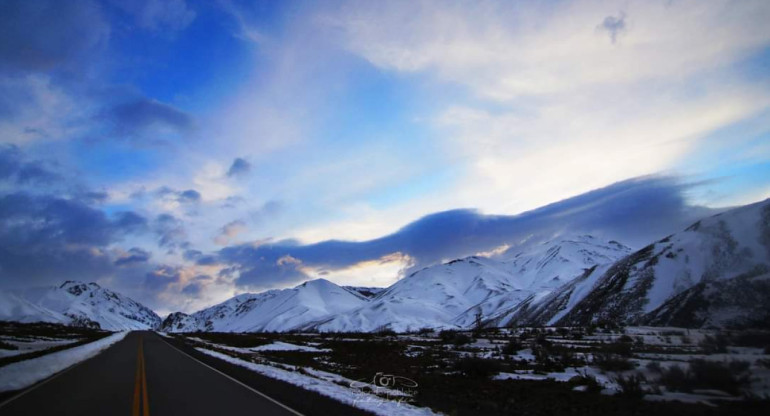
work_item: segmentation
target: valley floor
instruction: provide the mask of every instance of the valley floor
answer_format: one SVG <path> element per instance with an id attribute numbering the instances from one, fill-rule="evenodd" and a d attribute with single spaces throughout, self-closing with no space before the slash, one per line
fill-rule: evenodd
<path id="1" fill-rule="evenodd" d="M 63 369 L 59 387 L 75 395 L 89 394 L 84 386 L 95 381 L 90 375 L 108 371 L 115 376 L 117 385 L 131 386 L 136 360 L 136 344 L 145 345 L 151 409 L 175 404 L 163 402 L 157 392 L 179 383 L 179 368 L 188 368 L 212 379 L 212 386 L 197 384 L 189 387 L 212 394 L 200 396 L 208 405 L 217 401 L 215 393 L 225 380 L 214 376 L 217 370 L 296 408 L 302 408 L 304 414 L 316 414 L 316 409 L 336 409 L 337 414 L 424 415 L 567 414 L 746 415 L 759 414 L 770 405 L 770 331 L 728 331 L 646 327 L 608 328 L 523 328 L 460 332 L 425 330 L 413 333 L 213 333 L 161 334 L 129 335 L 130 342 L 121 341 L 126 334 L 44 324 L 7 324 L 0 333 L 0 387 L 5 390 L 21 389 Z M 186 355 L 191 356 L 177 364 L 182 366 L 173 370 L 167 364 Z M 83 368 L 64 369 L 89 358 Z M 80 377 L 77 382 L 67 382 L 67 378 Z"/>
<path id="2" fill-rule="evenodd" d="M 478 332 L 430 331 L 408 334 L 380 333 L 285 334 L 271 333 L 204 333 L 176 334 L 174 338 L 199 352 L 320 393 L 375 414 L 554 414 L 558 412 L 573 414 L 757 414 L 770 403 L 770 333 L 761 331 L 720 331 L 671 328 L 630 327 L 626 328 L 526 328 Z"/>

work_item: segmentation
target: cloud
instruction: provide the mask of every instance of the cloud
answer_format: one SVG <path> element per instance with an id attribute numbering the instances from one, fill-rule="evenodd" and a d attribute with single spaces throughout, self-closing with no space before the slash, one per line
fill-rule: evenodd
<path id="1" fill-rule="evenodd" d="M 184 222 L 170 214 L 165 213 L 157 216 L 153 223 L 154 232 L 159 236 L 158 245 L 161 247 L 167 247 L 171 249 L 180 246 L 184 246 L 186 242 L 187 234 L 184 228 Z"/>
<path id="2" fill-rule="evenodd" d="M 189 7 L 185 0 L 150 0 L 118 1 L 112 1 L 119 8 L 130 14 L 135 18 L 138 25 L 143 28 L 155 31 L 160 29 L 175 31 L 186 28 L 196 18 L 196 12 Z"/>
<path id="3" fill-rule="evenodd" d="M 222 10 L 234 19 L 238 29 L 233 35 L 238 38 L 243 40 L 257 44 L 260 44 L 266 41 L 265 35 L 251 22 L 252 18 L 247 7 L 243 7 L 236 2 L 228 0 L 221 0 L 218 3 Z"/>
<path id="4" fill-rule="evenodd" d="M 67 279 L 97 279 L 113 273 L 113 258 L 107 247 L 128 235 L 136 234 L 141 217 L 134 213 L 128 212 L 112 217 L 77 200 L 45 195 L 35 195 L 22 192 L 15 192 L 0 196 L 0 279 L 4 286 L 41 283 Z"/>
<path id="5" fill-rule="evenodd" d="M 19 148 L 14 145 L 0 145 L 0 180 L 10 180 L 18 184 L 25 185 L 30 184 L 35 185 L 46 184 L 50 184 L 61 180 L 61 176 L 46 167 L 39 161 L 30 161 L 26 159 Z"/>
<path id="6" fill-rule="evenodd" d="M 122 211 L 116 213 L 114 222 L 118 229 L 125 230 L 135 233 L 145 231 L 148 227 L 148 222 L 146 218 L 132 211 Z"/>
<path id="7" fill-rule="evenodd" d="M 615 239 L 637 247 L 682 228 L 711 211 L 687 205 L 684 195 L 691 186 L 669 177 L 647 177 L 621 182 L 518 215 L 485 215 L 473 210 L 459 209 L 428 215 L 387 236 L 362 242 L 340 241 L 326 241 L 308 245 L 288 242 L 237 245 L 224 248 L 216 253 L 216 261 L 234 268 L 241 273 L 236 283 L 240 285 L 255 287 L 294 283 L 308 277 L 307 271 L 311 269 L 332 271 L 346 269 L 361 263 L 379 261 L 397 253 L 415 268 L 422 267 L 449 259 L 495 249 L 503 245 L 515 246 L 527 241 L 548 239 L 561 234 L 588 233 L 607 239 Z"/>
<path id="8" fill-rule="evenodd" d="M 609 33 L 610 39 L 613 44 L 616 43 L 617 37 L 620 34 L 626 29 L 626 25 L 625 21 L 626 15 L 622 11 L 619 16 L 620 17 L 610 16 L 605 17 L 601 24 L 596 28 L 603 30 L 605 30 Z"/>
<path id="9" fill-rule="evenodd" d="M 216 244 L 221 245 L 227 245 L 240 234 L 246 230 L 247 226 L 245 222 L 239 220 L 235 220 L 225 225 L 221 228 L 219 233 L 214 240 Z"/>
<path id="10" fill-rule="evenodd" d="M 250 211 L 249 215 L 253 222 L 262 222 L 267 220 L 272 219 L 281 214 L 285 211 L 286 207 L 284 203 L 280 201 L 275 200 L 271 200 L 266 202 L 256 209 Z"/>
<path id="11" fill-rule="evenodd" d="M 92 1 L 85 0 L 72 3 L 50 0 L 33 1 L 23 0 L 4 0 L 0 5 L 0 25 L 3 29 L 0 33 L 0 70 L 39 71 L 49 70 L 78 63 L 92 50 L 105 43 L 109 35 L 109 27 L 102 15 L 99 5 Z"/>
<path id="12" fill-rule="evenodd" d="M 737 5 L 729 1 L 700 2 L 640 1 L 628 3 L 628 12 L 634 14 L 634 32 L 629 32 L 623 49 L 610 48 L 595 35 L 596 21 L 607 16 L 607 2 L 583 0 L 577 2 L 530 4 L 488 2 L 480 5 L 469 2 L 452 3 L 428 1 L 416 4 L 406 1 L 371 3 L 350 2 L 337 14 L 325 16 L 325 22 L 344 36 L 341 40 L 353 52 L 362 56 L 377 67 L 403 72 L 428 71 L 442 79 L 470 86 L 479 96 L 506 101 L 524 95 L 545 95 L 597 85 L 625 83 L 655 78 L 675 79 L 735 62 L 767 45 L 770 33 L 762 24 L 770 12 L 764 0 L 750 0 Z M 622 17 L 609 22 L 618 27 Z"/>
<path id="13" fill-rule="evenodd" d="M 175 190 L 169 187 L 163 186 L 156 190 L 154 194 L 160 201 L 163 206 L 167 209 L 173 209 L 180 205 L 195 205 L 201 202 L 202 197 L 201 193 L 194 189 L 189 189 L 182 191 Z M 137 197 L 141 197 L 141 195 L 137 195 Z"/>
<path id="14" fill-rule="evenodd" d="M 757 58 L 770 44 L 770 27 L 762 22 L 770 18 L 768 3 L 761 0 L 741 2 L 651 1 L 611 2 L 583 0 L 571 2 L 448 2 L 432 1 L 346 2 L 319 18 L 346 49 L 380 70 L 409 81 L 415 74 L 442 86 L 448 93 L 430 90 L 434 111 L 426 117 L 436 130 L 434 144 L 459 176 L 450 191 L 422 203 L 447 208 L 472 204 L 482 210 L 507 213 L 518 212 L 628 178 L 678 170 L 683 159 L 704 144 L 710 134 L 731 125 L 760 115 L 770 107 L 766 88 L 757 88 L 756 81 L 745 77 L 743 66 L 748 58 Z M 732 142 L 715 143 L 726 151 Z M 607 41 L 607 34 L 617 39 L 616 45 Z M 621 7 L 625 13 L 608 18 Z M 608 24 L 597 32 L 597 21 Z M 733 140 L 749 140 L 739 134 Z"/>
<path id="15" fill-rule="evenodd" d="M 182 288 L 181 293 L 188 296 L 195 297 L 199 296 L 204 289 L 204 285 L 203 281 L 210 280 L 210 276 L 200 275 L 195 278 L 202 281 L 193 281 Z"/>
<path id="16" fill-rule="evenodd" d="M 200 202 L 201 198 L 201 194 L 195 190 L 191 189 L 182 191 L 179 195 L 180 202 L 192 203 L 196 203 Z"/>
<path id="17" fill-rule="evenodd" d="M 229 177 L 241 176 L 247 174 L 251 169 L 251 164 L 243 158 L 236 158 L 233 162 L 228 170 L 227 175 Z"/>
<path id="18" fill-rule="evenodd" d="M 153 271 L 146 273 L 143 285 L 145 288 L 152 292 L 160 293 L 166 290 L 170 286 L 179 282 L 182 278 L 180 268 L 166 265 L 157 266 Z"/>
<path id="19" fill-rule="evenodd" d="M 150 252 L 137 247 L 133 247 L 117 259 L 114 263 L 117 266 L 123 266 L 130 265 L 138 263 L 147 263 L 151 256 Z"/>
<path id="20" fill-rule="evenodd" d="M 188 114 L 169 105 L 153 99 L 139 98 L 134 100 L 116 105 L 108 109 L 99 118 L 104 120 L 116 135 L 131 137 L 144 137 L 148 135 L 168 133 L 184 134 L 190 131 L 193 126 L 193 120 Z"/>
<path id="21" fill-rule="evenodd" d="M 109 200 L 109 193 L 102 191 L 95 191 L 87 190 L 81 192 L 77 194 L 76 198 L 84 203 L 91 205 L 96 204 L 103 204 Z"/>

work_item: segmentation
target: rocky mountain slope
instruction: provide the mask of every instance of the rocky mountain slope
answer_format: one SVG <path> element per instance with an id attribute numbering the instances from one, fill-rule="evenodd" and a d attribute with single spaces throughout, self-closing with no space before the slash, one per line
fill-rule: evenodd
<path id="1" fill-rule="evenodd" d="M 602 242 L 592 236 L 577 236 L 517 248 L 497 258 L 473 256 L 422 269 L 399 281 L 375 297 L 367 304 L 357 309 L 320 320 L 303 328 L 324 331 L 374 331 L 387 328 L 398 331 L 414 330 L 425 327 L 438 328 L 462 328 L 474 325 L 479 314 L 484 320 L 501 310 L 517 304 L 527 297 L 548 292 L 582 274 L 584 269 L 601 263 L 614 261 L 629 253 L 630 249 L 616 242 Z"/>
<path id="2" fill-rule="evenodd" d="M 490 320 L 490 325 L 584 325 L 604 321 L 633 324 L 637 323 L 672 324 L 687 326 L 743 325 L 737 318 L 743 316 L 746 325 L 753 310 L 766 304 L 756 305 L 741 301 L 740 294 L 749 286 L 762 290 L 766 283 L 762 277 L 770 265 L 770 200 L 728 211 L 697 222 L 685 230 L 658 241 L 636 252 L 608 267 L 598 267 L 541 299 L 530 298 Z"/>
<path id="3" fill-rule="evenodd" d="M 157 328 L 162 320 L 152 310 L 126 296 L 101 287 L 95 283 L 86 283 L 74 281 L 68 281 L 58 286 L 29 289 L 19 294 L 2 294 L 3 298 L 14 299 L 11 313 L 0 315 L 0 319 L 27 322 L 54 322 L 73 325 L 96 327 L 110 331 L 149 329 Z M 1 308 L 6 310 L 7 305 Z"/>

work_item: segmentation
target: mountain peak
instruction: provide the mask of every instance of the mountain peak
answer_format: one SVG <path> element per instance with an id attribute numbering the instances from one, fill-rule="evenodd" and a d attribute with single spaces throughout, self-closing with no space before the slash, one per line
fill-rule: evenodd
<path id="1" fill-rule="evenodd" d="M 96 283 L 70 280 L 56 286 L 31 288 L 17 295 L 15 303 L 19 306 L 13 314 L 14 320 L 25 322 L 56 322 L 77 326 L 88 325 L 111 331 L 142 329 L 155 329 L 162 321 L 152 310 L 128 297 L 101 287 Z M 0 310 L 0 317 L 8 314 Z"/>
<path id="2" fill-rule="evenodd" d="M 340 287 L 332 282 L 326 279 L 322 278 L 317 278 L 319 279 L 310 280 L 303 283 L 295 287 L 295 289 L 304 288 L 317 288 L 315 289 L 324 288 L 335 288 Z"/>
<path id="3" fill-rule="evenodd" d="M 92 291 L 90 290 L 100 289 L 100 286 L 96 283 L 92 282 L 86 283 L 79 281 L 72 280 L 68 280 L 58 287 L 61 289 L 63 289 L 73 295 L 78 296 L 85 292 Z"/>

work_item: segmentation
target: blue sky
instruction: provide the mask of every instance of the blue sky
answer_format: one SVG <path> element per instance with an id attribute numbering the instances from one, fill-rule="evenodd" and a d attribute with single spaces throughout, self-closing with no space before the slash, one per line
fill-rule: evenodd
<path id="1" fill-rule="evenodd" d="M 562 234 L 589 232 L 638 247 L 716 209 L 770 198 L 770 5 L 765 1 L 465 1 L 385 2 L 311 1 L 80 0 L 75 2 L 6 0 L 0 9 L 0 154 L 0 243 L 0 283 L 7 288 L 54 284 L 65 278 L 96 281 L 133 296 L 159 311 L 194 310 L 242 292 L 293 285 L 320 276 L 342 284 L 385 286 L 416 267 Z"/>

